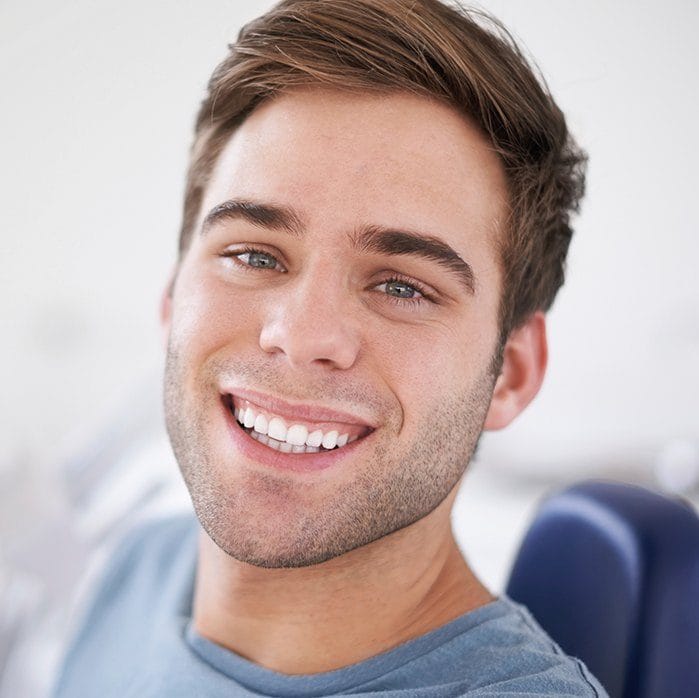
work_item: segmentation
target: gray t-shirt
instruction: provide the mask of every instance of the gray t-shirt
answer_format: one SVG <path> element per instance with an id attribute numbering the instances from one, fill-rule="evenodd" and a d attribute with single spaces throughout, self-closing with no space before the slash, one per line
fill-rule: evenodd
<path id="1" fill-rule="evenodd" d="M 369 659 L 338 670 L 312 675 L 285 675 L 261 667 L 197 635 L 191 622 L 191 604 L 197 549 L 197 523 L 190 516 L 150 524 L 130 535 L 113 557 L 66 660 L 54 694 L 56 698 L 150 698 L 155 696 L 172 698 L 273 696 L 303 698 L 336 695 L 368 696 L 385 698 L 412 697 L 449 698 L 459 696 L 607 696 L 580 661 L 566 656 L 522 607 L 502 597 L 429 633 Z"/>

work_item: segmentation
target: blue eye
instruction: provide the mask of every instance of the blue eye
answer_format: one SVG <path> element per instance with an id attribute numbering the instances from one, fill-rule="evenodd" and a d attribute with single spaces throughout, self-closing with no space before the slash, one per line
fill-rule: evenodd
<path id="1" fill-rule="evenodd" d="M 389 280 L 380 285 L 380 287 L 384 287 L 384 291 L 389 295 L 402 299 L 412 299 L 422 295 L 420 291 L 414 286 L 408 283 L 396 279 L 394 280 Z"/>
<path id="2" fill-rule="evenodd" d="M 384 294 L 386 300 L 398 306 L 402 306 L 406 308 L 417 309 L 421 304 L 426 303 L 438 304 L 438 302 L 426 289 L 416 282 L 409 280 L 396 277 L 392 277 L 375 286 L 374 289 Z"/>
<path id="3" fill-rule="evenodd" d="M 274 268 L 277 266 L 278 262 L 275 257 L 267 253 L 259 251 L 248 251 L 237 255 L 238 259 L 252 267 L 265 269 Z"/>
<path id="4" fill-rule="evenodd" d="M 277 269 L 282 272 L 286 271 L 275 256 L 262 250 L 247 247 L 239 250 L 227 250 L 222 255 L 223 257 L 230 258 L 244 269 L 274 270 Z"/>

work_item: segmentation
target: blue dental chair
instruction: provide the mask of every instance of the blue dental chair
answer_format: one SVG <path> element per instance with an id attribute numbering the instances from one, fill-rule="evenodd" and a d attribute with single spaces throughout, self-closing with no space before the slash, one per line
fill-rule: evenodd
<path id="1" fill-rule="evenodd" d="M 608 482 L 586 482 L 569 488 L 545 501 L 518 551 L 506 591 L 511 598 L 527 606 L 539 623 L 567 653 L 581 658 L 613 698 L 699 698 L 699 518 L 689 504 L 634 486 Z"/>

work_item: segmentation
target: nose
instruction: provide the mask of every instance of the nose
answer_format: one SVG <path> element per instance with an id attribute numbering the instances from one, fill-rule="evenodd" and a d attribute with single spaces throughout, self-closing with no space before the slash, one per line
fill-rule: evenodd
<path id="1" fill-rule="evenodd" d="M 270 302 L 270 306 L 264 318 L 259 340 L 261 348 L 266 352 L 283 354 L 290 365 L 296 368 L 307 368 L 311 366 L 324 366 L 342 369 L 347 369 L 353 366 L 359 354 L 361 335 L 357 320 L 349 310 L 351 305 L 348 291 L 339 287 L 337 282 L 325 278 L 309 277 L 278 291 Z"/>

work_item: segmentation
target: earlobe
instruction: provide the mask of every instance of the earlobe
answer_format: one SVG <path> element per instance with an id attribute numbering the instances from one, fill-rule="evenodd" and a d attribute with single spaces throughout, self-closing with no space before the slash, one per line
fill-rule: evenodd
<path id="1" fill-rule="evenodd" d="M 537 311 L 525 322 L 511 332 L 504 349 L 502 368 L 495 385 L 491 402 L 484 425 L 484 430 L 497 430 L 505 427 L 518 416 L 538 393 L 544 378 L 548 356 L 545 319 L 543 312 Z"/>

